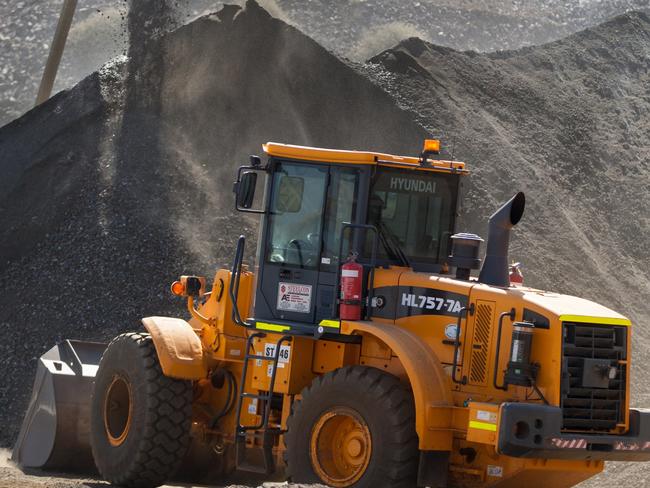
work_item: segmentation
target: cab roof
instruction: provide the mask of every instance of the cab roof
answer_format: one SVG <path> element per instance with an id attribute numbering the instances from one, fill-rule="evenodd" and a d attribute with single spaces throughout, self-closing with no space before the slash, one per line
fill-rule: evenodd
<path id="1" fill-rule="evenodd" d="M 418 157 L 398 156 L 389 154 L 366 151 L 346 150 L 339 150 L 292 145 L 272 142 L 268 142 L 262 146 L 265 153 L 272 157 L 284 158 L 298 160 L 329 163 L 367 165 L 377 165 L 407 168 L 416 170 L 459 173 L 464 174 L 468 173 L 463 162 L 427 159 L 427 165 L 422 165 Z"/>

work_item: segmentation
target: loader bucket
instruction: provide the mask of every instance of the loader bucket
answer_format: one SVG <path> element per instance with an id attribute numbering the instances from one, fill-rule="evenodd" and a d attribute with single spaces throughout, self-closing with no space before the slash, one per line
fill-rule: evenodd
<path id="1" fill-rule="evenodd" d="M 39 359 L 31 399 L 16 443 L 12 455 L 12 460 L 22 468 L 63 469 L 88 471 L 95 469 L 90 446 L 90 412 L 91 394 L 95 375 L 106 344 L 66 340 L 56 345 Z"/>

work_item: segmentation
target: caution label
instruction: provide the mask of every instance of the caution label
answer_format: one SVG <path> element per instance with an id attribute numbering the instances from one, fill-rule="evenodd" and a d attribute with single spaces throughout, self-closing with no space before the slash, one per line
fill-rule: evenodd
<path id="1" fill-rule="evenodd" d="M 499 477 L 499 478 L 503 477 L 503 466 L 489 465 L 487 467 L 487 475 L 491 477 Z"/>
<path id="2" fill-rule="evenodd" d="M 310 285 L 287 283 L 280 282 L 278 286 L 278 293 L 277 308 L 278 310 L 302 313 L 309 313 L 311 306 L 312 286 Z"/>

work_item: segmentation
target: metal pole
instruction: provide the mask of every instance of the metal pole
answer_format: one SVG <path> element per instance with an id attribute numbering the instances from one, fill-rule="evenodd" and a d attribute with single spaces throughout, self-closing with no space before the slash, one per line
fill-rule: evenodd
<path id="1" fill-rule="evenodd" d="M 60 16 L 43 75 L 35 105 L 38 105 L 50 98 L 64 50 L 69 32 L 77 5 L 77 0 L 64 0 Z"/>

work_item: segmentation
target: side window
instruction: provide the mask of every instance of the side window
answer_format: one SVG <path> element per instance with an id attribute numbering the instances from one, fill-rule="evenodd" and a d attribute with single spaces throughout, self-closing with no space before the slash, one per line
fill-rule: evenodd
<path id="1" fill-rule="evenodd" d="M 368 223 L 376 226 L 380 233 L 378 258 L 395 262 L 401 261 L 400 254 L 406 255 L 410 261 L 424 263 L 440 263 L 445 261 L 449 251 L 448 244 L 454 222 L 456 197 L 457 176 L 453 176 L 428 172 L 415 172 L 388 168 L 378 168 L 372 180 L 368 208 Z M 371 244 L 367 239 L 363 257 L 370 255 Z"/>
<path id="2" fill-rule="evenodd" d="M 339 264 L 339 246 L 343 222 L 350 222 L 354 220 L 354 214 L 356 210 L 355 199 L 358 189 L 359 171 L 333 167 L 331 171 L 331 176 L 325 218 L 324 237 L 324 245 L 321 260 L 321 269 L 327 271 L 335 270 Z M 343 247 L 345 253 L 349 246 Z M 346 233 L 346 239 L 350 233 Z"/>
<path id="3" fill-rule="evenodd" d="M 311 268 L 317 267 L 321 244 L 321 235 L 322 214 L 327 178 L 327 168 L 323 167 L 281 163 L 274 174 L 273 191 L 271 206 L 269 247 L 267 253 L 267 262 Z"/>

